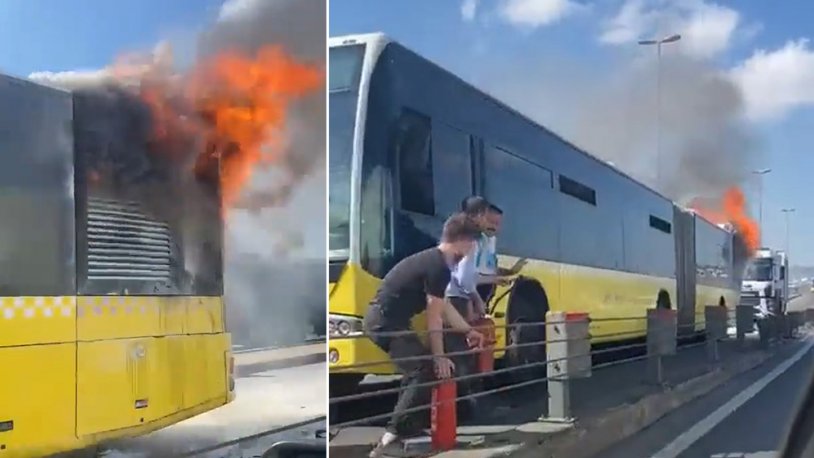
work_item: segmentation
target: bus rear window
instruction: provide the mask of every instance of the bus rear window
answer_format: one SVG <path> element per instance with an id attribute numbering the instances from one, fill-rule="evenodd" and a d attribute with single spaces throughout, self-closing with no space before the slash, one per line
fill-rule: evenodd
<path id="1" fill-rule="evenodd" d="M 351 45 L 331 48 L 329 58 L 329 92 L 341 92 L 354 89 L 358 86 L 365 49 L 365 45 Z"/>

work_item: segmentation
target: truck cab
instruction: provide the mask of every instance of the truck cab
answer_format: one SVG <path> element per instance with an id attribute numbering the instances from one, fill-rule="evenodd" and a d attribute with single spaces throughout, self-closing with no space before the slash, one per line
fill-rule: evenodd
<path id="1" fill-rule="evenodd" d="M 746 305 L 753 305 L 756 309 L 756 318 L 763 318 L 769 315 L 785 313 L 789 289 L 787 272 L 788 268 L 788 260 L 785 252 L 773 250 L 766 248 L 759 248 L 747 266 L 744 275 L 741 291 L 741 304 Z"/>

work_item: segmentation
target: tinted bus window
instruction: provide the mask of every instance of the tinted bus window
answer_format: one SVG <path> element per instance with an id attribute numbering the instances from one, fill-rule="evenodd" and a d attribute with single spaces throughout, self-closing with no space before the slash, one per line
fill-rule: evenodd
<path id="1" fill-rule="evenodd" d="M 432 150 L 431 145 L 431 126 L 429 118 L 410 110 L 404 110 L 397 124 L 395 142 L 396 153 L 399 163 L 399 172 L 401 209 L 412 212 L 431 216 L 435 215 Z"/>
<path id="2" fill-rule="evenodd" d="M 358 87 L 365 48 L 363 45 L 354 45 L 331 48 L 329 58 L 330 73 L 329 134 L 329 248 L 334 256 L 346 257 L 350 242 L 351 172 L 358 94 Z"/>
<path id="3" fill-rule="evenodd" d="M 26 296 L 71 295 L 75 293 L 75 229 L 72 112 L 72 102 L 69 94 L 0 75 L 0 178 L 0 212 L 4 220 L 0 228 L 0 296 Z"/>
<path id="4" fill-rule="evenodd" d="M 435 187 L 435 212 L 440 217 L 446 217 L 460 210 L 461 201 L 472 194 L 472 166 L 469 135 L 459 130 L 441 123 L 434 123 L 432 135 L 432 150 Z"/>
<path id="5" fill-rule="evenodd" d="M 559 181 L 559 187 L 561 192 L 576 198 L 591 205 L 596 205 L 596 192 L 591 188 L 576 181 L 561 175 Z"/>
<path id="6" fill-rule="evenodd" d="M 553 177 L 552 172 L 494 146 L 486 146 L 483 160 L 484 196 L 504 210 L 503 226 L 498 239 L 498 252 L 510 255 L 550 260 L 557 259 L 558 229 L 557 205 L 552 192 Z"/>
<path id="7" fill-rule="evenodd" d="M 358 86 L 365 49 L 365 45 L 354 45 L 350 46 L 332 47 L 329 52 L 329 91 L 333 92 L 350 90 L 354 89 Z"/>

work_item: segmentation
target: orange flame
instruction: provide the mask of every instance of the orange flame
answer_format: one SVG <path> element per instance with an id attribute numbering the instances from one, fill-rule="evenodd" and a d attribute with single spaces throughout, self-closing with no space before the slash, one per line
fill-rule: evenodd
<path id="1" fill-rule="evenodd" d="M 220 171 L 223 204 L 227 209 L 235 202 L 257 166 L 262 162 L 273 163 L 281 158 L 287 114 L 292 102 L 319 88 L 323 77 L 318 68 L 296 61 L 277 46 L 270 45 L 260 49 L 254 57 L 232 52 L 221 53 L 201 62 L 184 75 L 169 75 L 166 62 L 155 61 L 149 65 L 140 65 L 132 59 L 121 62 L 112 74 L 124 78 L 139 76 L 139 97 L 151 110 L 153 130 L 151 140 L 156 151 L 179 159 L 188 154 L 189 143 L 198 143 L 193 169 L 194 174 L 201 178 L 210 178 L 216 170 Z"/>
<path id="2" fill-rule="evenodd" d="M 734 226 L 745 242 L 750 255 L 757 250 L 759 242 L 759 228 L 757 223 L 748 216 L 745 199 L 743 192 L 738 187 L 732 187 L 727 189 L 718 205 L 719 209 L 713 209 L 699 199 L 696 199 L 688 205 L 699 214 L 705 218 L 716 224 L 730 223 Z"/>

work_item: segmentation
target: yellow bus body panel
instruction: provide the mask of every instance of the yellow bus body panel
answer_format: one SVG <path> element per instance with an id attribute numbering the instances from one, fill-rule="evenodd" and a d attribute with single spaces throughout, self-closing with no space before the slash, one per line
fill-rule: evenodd
<path id="1" fill-rule="evenodd" d="M 0 457 L 37 457 L 85 447 L 104 441 L 148 433 L 226 404 L 235 397 L 228 387 L 228 362 L 231 355 L 231 339 L 224 327 L 223 299 L 219 297 L 186 297 L 107 296 L 99 297 L 0 297 L 0 364 L 5 374 L 0 380 L 0 426 Z"/>
<path id="2" fill-rule="evenodd" d="M 659 289 L 664 289 L 669 294 L 674 308 L 676 303 L 676 280 L 632 273 L 549 262 L 532 260 L 524 267 L 521 275 L 538 280 L 545 288 L 551 311 L 588 312 L 593 319 L 627 317 L 631 319 L 591 323 L 592 342 L 597 343 L 629 339 L 644 336 L 646 331 L 646 310 L 655 306 Z M 370 299 L 374 296 L 380 280 L 367 273 L 358 265 L 349 264 L 344 270 L 338 282 L 330 285 L 329 309 L 331 314 L 347 315 L 359 317 L 363 316 Z M 338 360 L 330 364 L 331 374 L 356 373 L 394 374 L 395 370 L 391 363 L 344 370 L 343 366 L 388 360 L 387 355 L 378 349 L 368 338 L 334 338 L 329 341 L 330 348 L 337 351 Z M 498 287 L 493 301 L 493 316 L 496 326 L 497 349 L 495 353 L 496 358 L 502 358 L 505 353 L 507 311 L 509 299 L 506 287 Z M 423 313 L 413 320 L 414 329 L 425 329 Z M 509 267 L 517 259 L 501 255 L 499 265 Z M 726 292 L 727 304 L 735 304 L 734 292 L 718 288 L 718 292 Z M 700 296 L 696 301 L 696 309 L 700 309 L 703 316 L 703 305 L 699 305 Z"/>

